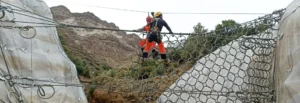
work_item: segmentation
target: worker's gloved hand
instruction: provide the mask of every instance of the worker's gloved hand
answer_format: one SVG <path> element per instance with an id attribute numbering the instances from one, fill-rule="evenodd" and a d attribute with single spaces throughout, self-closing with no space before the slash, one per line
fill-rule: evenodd
<path id="1" fill-rule="evenodd" d="M 175 36 L 171 30 L 169 33 L 173 35 L 171 36 L 174 37 Z"/>

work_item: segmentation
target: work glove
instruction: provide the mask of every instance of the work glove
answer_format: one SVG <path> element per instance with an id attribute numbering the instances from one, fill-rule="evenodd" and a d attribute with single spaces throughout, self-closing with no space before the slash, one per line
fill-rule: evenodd
<path id="1" fill-rule="evenodd" d="M 175 36 L 171 30 L 169 33 L 173 35 L 171 36 L 174 37 Z"/>

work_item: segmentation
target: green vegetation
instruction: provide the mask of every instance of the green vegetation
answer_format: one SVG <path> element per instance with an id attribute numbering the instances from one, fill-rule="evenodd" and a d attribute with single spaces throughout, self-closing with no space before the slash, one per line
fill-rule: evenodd
<path id="1" fill-rule="evenodd" d="M 173 48 L 169 54 L 168 54 L 171 59 L 175 61 L 183 60 L 188 61 L 192 61 L 192 65 L 193 64 L 198 60 L 204 56 L 212 52 L 218 48 L 225 45 L 234 40 L 240 37 L 240 36 L 247 35 L 247 36 L 256 34 L 260 33 L 270 27 L 267 25 L 262 25 L 267 23 L 268 21 L 267 20 L 262 23 L 258 24 L 255 26 L 243 26 L 233 20 L 223 20 L 221 24 L 218 24 L 215 28 L 215 30 L 209 31 L 200 23 L 194 26 L 194 33 L 199 35 L 190 35 L 187 39 L 182 45 L 184 45 L 180 48 Z"/>
<path id="2" fill-rule="evenodd" d="M 164 75 L 166 72 L 166 68 L 163 63 L 160 63 L 159 61 L 148 59 L 150 60 L 145 61 L 141 66 L 137 64 L 136 66 L 131 68 L 130 76 L 136 79 L 141 79 L 152 78 L 152 77 Z"/>
<path id="3" fill-rule="evenodd" d="M 125 78 L 129 78 L 138 79 L 159 76 L 164 75 L 166 71 L 164 66 L 163 63 L 159 63 L 159 62 L 154 60 L 150 60 L 146 61 L 142 67 L 139 64 L 135 66 L 137 67 L 127 68 L 114 68 L 106 64 L 102 63 L 97 63 L 93 65 L 91 65 L 93 61 L 89 61 L 92 59 L 87 59 L 84 55 L 80 55 L 80 53 L 71 50 L 68 45 L 70 45 L 70 41 L 68 41 L 67 34 L 64 34 L 63 30 L 58 29 L 58 33 L 62 46 L 68 57 L 75 65 L 77 70 L 78 75 L 79 75 L 90 78 L 93 77 L 100 77 L 107 78 L 105 77 L 120 78 L 118 79 Z M 174 63 L 170 65 L 175 65 L 175 63 Z"/>
<path id="4" fill-rule="evenodd" d="M 91 85 L 89 91 L 89 96 L 92 96 L 93 93 L 97 87 L 95 82 L 91 83 Z"/>
<path id="5" fill-rule="evenodd" d="M 81 75 L 85 76 L 86 77 L 90 77 L 90 72 L 87 65 L 87 61 L 82 58 L 79 56 L 70 51 L 67 46 L 66 38 L 64 37 L 64 33 L 62 31 L 58 30 L 58 35 L 61 42 L 63 48 L 69 59 L 75 64 L 77 71 L 78 74 Z"/>

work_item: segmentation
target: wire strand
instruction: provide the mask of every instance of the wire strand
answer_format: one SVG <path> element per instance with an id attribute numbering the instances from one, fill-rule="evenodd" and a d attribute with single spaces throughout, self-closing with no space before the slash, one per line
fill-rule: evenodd
<path id="1" fill-rule="evenodd" d="M 14 12 L 14 13 L 25 16 L 37 19 L 49 22 L 53 23 L 57 23 L 56 22 L 52 20 L 48 20 L 46 19 L 40 18 L 33 16 L 21 13 L 17 12 Z"/>
<path id="2" fill-rule="evenodd" d="M 269 13 L 244 13 L 246 12 L 242 13 L 237 13 L 233 12 L 229 13 L 230 12 L 224 13 L 220 13 L 216 12 L 214 13 L 210 12 L 212 13 L 196 12 L 162 12 L 165 14 L 196 14 L 211 15 L 209 14 L 218 15 L 229 15 L 227 14 L 234 15 L 262 15 L 271 14 Z M 145 13 L 149 14 L 147 13 L 151 12 L 153 11 L 148 11 L 136 10 L 128 9 L 116 8 L 108 7 L 93 5 L 86 5 L 82 4 L 70 3 L 69 2 L 66 4 L 72 4 L 81 6 L 90 7 L 94 7 L 104 9 L 116 10 L 121 11 L 134 12 L 141 13 Z M 65 3 L 67 2 L 51 1 L 46 0 L 47 2 L 60 3 Z"/>
<path id="3" fill-rule="evenodd" d="M 13 21 L 9 21 L 5 20 L 7 21 L 0 20 L 0 22 L 16 22 L 21 23 L 34 24 L 40 24 L 51 25 L 55 25 L 57 24 L 47 23 L 35 22 L 21 21 L 17 21 L 11 20 Z"/>
<path id="4" fill-rule="evenodd" d="M 41 15 L 37 13 L 22 8 L 4 1 L 0 0 L 0 2 L 11 6 L 23 10 L 23 13 L 25 11 L 44 18 L 50 20 L 54 21 L 53 19 Z M 12 10 L 15 10 L 18 11 L 18 10 L 15 9 L 12 9 Z M 20 11 L 20 10 L 19 11 Z"/>
<path id="5" fill-rule="evenodd" d="M 71 27 L 78 28 L 93 29 L 108 30 L 114 31 L 118 31 L 131 32 L 138 32 L 140 31 L 130 30 L 124 30 L 116 29 L 106 28 L 92 27 L 82 26 L 74 25 L 70 25 L 62 23 L 52 20 L 54 22 L 61 25 L 58 26 L 61 27 Z M 192 35 L 196 33 L 194 33 L 173 33 L 173 35 Z M 18 7 L 8 3 L 1 1 L 0 2 L 2 2 L 15 7 L 18 8 L 22 9 L 22 8 Z M 33 26 L 36 27 L 56 27 L 54 26 Z M 253 21 L 249 21 L 244 23 L 243 24 L 254 22 Z M 267 14 L 269 15 L 262 16 L 265 17 L 269 16 L 272 14 Z M 262 19 L 256 19 L 255 22 L 259 21 L 260 20 Z M 27 15 L 26 14 L 23 16 L 28 16 L 32 17 L 33 16 Z M 48 18 L 40 15 L 39 15 L 40 16 L 44 18 Z M 205 33 L 208 34 L 212 34 L 212 32 L 208 32 L 210 33 Z M 171 34 L 169 33 L 161 33 L 164 34 Z M 29 11 L 24 9 L 22 10 Z M 141 32 L 139 33 L 143 33 L 145 32 Z M 35 14 L 34 12 L 33 14 Z M 235 26 L 234 28 L 236 28 Z"/>

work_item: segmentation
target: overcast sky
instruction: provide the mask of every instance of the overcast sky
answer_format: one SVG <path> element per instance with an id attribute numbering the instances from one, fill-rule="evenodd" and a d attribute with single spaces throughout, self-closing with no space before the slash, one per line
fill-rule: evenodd
<path id="1" fill-rule="evenodd" d="M 95 6 L 109 7 L 112 8 L 128 9 L 146 11 L 161 11 L 162 13 L 167 12 L 201 12 L 208 13 L 212 12 L 225 13 L 233 13 L 231 12 L 240 13 L 271 13 L 272 11 L 287 7 L 293 0 L 44 0 L 50 7 L 60 5 L 64 5 L 69 8 L 71 12 L 85 12 L 87 11 L 92 12 L 101 19 L 109 22 L 113 22 L 122 29 L 130 29 L 128 30 L 136 29 L 146 24 L 145 18 L 147 17 L 147 13 L 113 10 L 100 8 Z M 219 23 L 223 20 L 227 19 L 231 19 L 235 20 L 240 23 L 254 19 L 263 15 L 230 15 L 200 14 L 165 14 L 164 18 L 174 32 L 192 32 L 193 28 L 192 28 L 197 22 L 201 22 L 204 26 L 211 30 Z M 163 31 L 167 31 L 164 27 Z"/>

